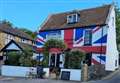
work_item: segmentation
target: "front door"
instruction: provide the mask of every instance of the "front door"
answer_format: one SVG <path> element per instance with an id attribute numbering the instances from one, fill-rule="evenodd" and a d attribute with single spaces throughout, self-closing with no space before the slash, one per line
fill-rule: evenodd
<path id="1" fill-rule="evenodd" d="M 52 54 L 50 55 L 49 64 L 50 67 L 55 67 L 56 57 L 56 55 L 55 54 Z"/>
<path id="2" fill-rule="evenodd" d="M 60 54 L 51 54 L 49 58 L 49 66 L 52 67 L 59 67 L 60 61 Z"/>

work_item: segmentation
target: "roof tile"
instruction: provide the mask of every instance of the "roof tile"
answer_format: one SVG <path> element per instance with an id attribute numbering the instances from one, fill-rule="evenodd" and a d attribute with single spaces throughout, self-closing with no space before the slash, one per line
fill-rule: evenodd
<path id="1" fill-rule="evenodd" d="M 69 15 L 74 12 L 75 12 L 75 11 L 67 12 L 63 13 L 55 14 L 51 15 L 47 21 L 47 22 L 44 23 L 40 30 L 42 31 L 46 30 L 61 29 L 73 28 L 77 27 L 81 27 L 95 25 L 100 25 L 105 24 L 106 19 L 108 15 L 109 10 L 111 5 L 104 5 L 104 6 L 93 8 L 81 10 L 77 10 L 79 11 L 76 10 L 77 13 L 81 14 L 80 15 L 80 21 L 76 23 L 72 24 L 68 24 L 67 21 L 67 15 Z"/>

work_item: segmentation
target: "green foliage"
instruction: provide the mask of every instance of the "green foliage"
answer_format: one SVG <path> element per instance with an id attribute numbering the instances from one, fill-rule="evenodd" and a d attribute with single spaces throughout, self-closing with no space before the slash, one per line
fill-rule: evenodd
<path id="1" fill-rule="evenodd" d="M 32 66 L 31 59 L 30 57 L 21 57 L 19 60 L 19 61 L 22 67 L 23 66 L 29 66 L 27 67 Z"/>
<path id="2" fill-rule="evenodd" d="M 36 37 L 37 33 L 36 32 L 32 32 L 32 31 L 25 28 L 13 27 L 13 25 L 10 21 L 4 20 L 2 20 L 1 23 L 6 25 L 12 28 L 17 28 L 17 29 L 22 31 L 29 35 L 34 39 Z"/>
<path id="3" fill-rule="evenodd" d="M 8 26 L 12 27 L 13 25 L 10 21 L 4 20 L 3 19 L 2 24 L 4 24 Z"/>
<path id="4" fill-rule="evenodd" d="M 51 39 L 47 41 L 44 45 L 44 49 L 45 51 L 49 51 L 50 48 L 59 48 L 63 50 L 67 47 L 66 46 L 65 43 L 61 40 L 53 39 Z"/>
<path id="5" fill-rule="evenodd" d="M 48 67 L 49 59 L 49 52 L 48 51 L 44 51 L 43 54 L 44 54 L 44 58 L 43 63 L 42 63 L 44 67 Z"/>
<path id="6" fill-rule="evenodd" d="M 24 49 L 24 52 L 22 53 L 20 58 L 19 61 L 22 67 L 23 66 L 35 66 L 37 63 L 37 61 L 36 61 L 31 58 L 33 55 L 33 53 L 31 49 L 29 48 Z"/>
<path id="7" fill-rule="evenodd" d="M 45 58 L 43 62 L 43 64 L 46 68 L 48 66 L 49 56 L 49 49 L 52 48 L 59 48 L 63 50 L 67 47 L 66 46 L 62 40 L 52 39 L 48 40 L 47 42 L 45 42 L 44 46 L 44 50 L 43 55 L 44 53 L 44 58 Z"/>
<path id="8" fill-rule="evenodd" d="M 120 45 L 120 8 L 118 8 L 117 5 L 115 9 L 116 15 L 116 28 L 117 40 L 117 44 Z M 119 49 L 120 51 L 120 48 Z"/>
<path id="9" fill-rule="evenodd" d="M 7 56 L 8 59 L 5 61 L 6 66 L 7 65 L 12 65 L 16 66 L 20 64 L 19 61 L 19 59 L 21 55 L 21 53 L 17 52 L 8 52 L 6 56 Z"/>
<path id="10" fill-rule="evenodd" d="M 27 49 L 22 52 L 18 51 L 20 52 L 14 52 L 16 51 L 11 52 L 13 51 L 7 53 L 6 56 L 8 57 L 6 61 L 5 62 L 6 65 L 10 65 L 19 66 L 29 66 L 27 67 L 34 66 L 35 66 L 39 63 L 37 61 L 32 59 L 33 54 L 32 50 L 31 52 L 29 48 L 25 48 Z"/>
<path id="11" fill-rule="evenodd" d="M 81 61 L 83 61 L 85 57 L 85 53 L 84 53 L 80 51 L 76 51 L 78 50 L 70 52 L 65 52 L 65 66 L 64 64 L 65 68 L 76 69 L 80 69 L 81 67 Z"/>
<path id="12" fill-rule="evenodd" d="M 20 30 L 31 36 L 33 39 L 36 37 L 36 32 L 32 32 L 32 31 L 25 28 L 19 28 L 19 30 Z"/>

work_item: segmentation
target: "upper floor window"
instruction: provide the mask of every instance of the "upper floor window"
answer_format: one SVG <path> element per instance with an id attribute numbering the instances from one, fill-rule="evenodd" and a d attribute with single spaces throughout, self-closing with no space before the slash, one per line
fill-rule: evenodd
<path id="1" fill-rule="evenodd" d="M 47 40 L 52 39 L 61 39 L 61 33 L 58 31 L 53 31 L 55 32 L 50 32 L 47 36 L 46 34 L 46 38 Z"/>
<path id="2" fill-rule="evenodd" d="M 25 40 L 26 39 L 21 39 L 21 42 L 24 42 Z"/>
<path id="3" fill-rule="evenodd" d="M 84 45 L 91 45 L 92 43 L 92 30 L 90 29 L 86 29 L 84 35 Z"/>
<path id="4" fill-rule="evenodd" d="M 28 40 L 24 39 L 21 39 L 21 42 L 24 43 L 28 43 Z"/>
<path id="5" fill-rule="evenodd" d="M 67 16 L 67 23 L 74 23 L 78 22 L 78 14 L 71 14 Z"/>

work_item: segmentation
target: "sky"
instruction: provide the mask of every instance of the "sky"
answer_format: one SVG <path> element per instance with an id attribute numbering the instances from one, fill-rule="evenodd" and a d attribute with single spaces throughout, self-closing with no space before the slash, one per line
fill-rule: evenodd
<path id="1" fill-rule="evenodd" d="M 112 3 L 113 0 L 0 0 L 0 20 L 5 20 L 9 21 L 15 26 L 21 28 L 26 28 L 32 31 L 38 31 L 38 30 L 40 27 L 44 22 L 48 16 L 55 13 L 59 13 L 68 11 L 75 10 L 75 9 L 80 10 L 94 7 L 101 6 L 105 4 L 109 4 Z M 120 8 L 120 0 L 115 0 L 115 3 L 116 1 L 118 5 Z"/>

